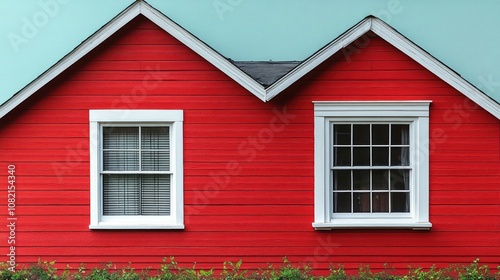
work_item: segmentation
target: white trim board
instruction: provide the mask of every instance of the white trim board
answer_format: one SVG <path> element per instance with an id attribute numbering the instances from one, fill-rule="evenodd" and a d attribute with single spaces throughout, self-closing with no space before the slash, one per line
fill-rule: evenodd
<path id="1" fill-rule="evenodd" d="M 142 14 L 147 18 L 212 64 L 261 100 L 265 102 L 269 101 L 337 52 L 368 32 L 372 31 L 379 36 L 419 63 L 428 70 L 459 91 L 500 120 L 500 104 L 495 101 L 468 82 L 448 67 L 406 38 L 383 21 L 375 17 L 371 16 L 364 19 L 308 58 L 267 88 L 263 86 L 209 46 L 171 20 L 159 11 L 143 1 L 136 1 L 45 72 L 0 106 L 0 118 L 6 115 L 25 100 L 108 38 L 137 16 Z"/>

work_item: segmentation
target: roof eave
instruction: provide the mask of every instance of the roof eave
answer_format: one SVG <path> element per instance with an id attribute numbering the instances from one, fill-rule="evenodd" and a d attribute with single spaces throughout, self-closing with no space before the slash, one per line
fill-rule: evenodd
<path id="1" fill-rule="evenodd" d="M 127 8 L 96 32 L 93 34 L 55 64 L 18 92 L 15 95 L 0 106 L 0 118 L 2 118 L 37 91 L 75 63 L 80 59 L 87 54 L 138 15 L 140 14 L 140 2 L 136 2 Z"/>
<path id="2" fill-rule="evenodd" d="M 197 53 L 216 67 L 263 101 L 266 102 L 266 93 L 265 88 L 245 73 L 216 51 L 145 2 L 141 1 L 136 1 L 115 17 L 105 25 L 89 37 L 69 53 L 8 100 L 0 106 L 0 119 L 6 115 L 37 91 L 75 63 L 107 39 L 133 19 L 142 14 L 178 40 Z"/>
<path id="3" fill-rule="evenodd" d="M 407 55 L 454 88 L 469 98 L 481 107 L 499 119 L 500 119 L 500 104 L 467 81 L 454 71 L 414 43 L 383 21 L 373 16 L 370 16 L 364 19 L 314 54 L 269 87 L 267 88 L 266 97 L 266 101 L 270 100 L 334 54 L 368 32 L 372 31 L 386 41 Z"/>
<path id="4" fill-rule="evenodd" d="M 298 80 L 304 76 L 316 67 L 343 48 L 347 46 L 370 30 L 371 21 L 365 19 L 354 26 L 308 58 L 277 81 L 266 89 L 266 100 L 269 101 Z"/>
<path id="5" fill-rule="evenodd" d="M 145 2 L 141 2 L 141 13 L 146 17 L 172 36 L 191 49 L 242 86 L 263 101 L 266 101 L 266 91 L 264 87 L 232 63 L 226 58 L 192 34 L 167 17 L 162 13 Z"/>
<path id="6" fill-rule="evenodd" d="M 7 101 L 0 106 L 0 118 L 6 115 L 25 100 L 92 50 L 137 16 L 142 14 L 161 28 L 198 54 L 264 102 L 269 101 L 330 57 L 371 30 L 376 34 L 419 63 L 425 68 L 459 91 L 500 120 L 500 104 L 471 84 L 451 69 L 412 42 L 380 19 L 370 16 L 364 19 L 298 65 L 271 85 L 266 88 L 244 72 L 226 58 L 189 32 L 181 27 L 159 11 L 143 1 L 136 1 L 96 32 L 63 58 Z"/>

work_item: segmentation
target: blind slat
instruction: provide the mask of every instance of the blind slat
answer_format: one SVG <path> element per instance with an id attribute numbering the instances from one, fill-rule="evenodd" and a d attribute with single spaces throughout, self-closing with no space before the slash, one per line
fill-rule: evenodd
<path id="1" fill-rule="evenodd" d="M 150 173 L 155 171 L 162 172 L 170 170 L 170 142 L 169 127 L 142 127 L 103 127 L 103 171 L 146 171 Z M 102 174 L 103 200 L 103 215 L 170 215 L 170 204 L 171 174 L 138 174 Z"/>

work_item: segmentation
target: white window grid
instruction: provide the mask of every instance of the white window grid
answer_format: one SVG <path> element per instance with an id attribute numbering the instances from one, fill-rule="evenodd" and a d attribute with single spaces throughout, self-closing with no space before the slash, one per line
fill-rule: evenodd
<path id="1" fill-rule="evenodd" d="M 390 193 L 408 193 L 410 204 L 412 200 L 411 185 L 413 173 L 411 160 L 412 156 L 411 141 L 412 137 L 411 122 L 383 121 L 360 121 L 356 122 L 350 121 L 331 121 L 329 127 L 329 132 L 328 132 L 331 150 L 329 151 L 330 159 L 330 191 L 334 196 L 334 193 L 351 193 L 351 213 L 346 213 L 336 212 L 331 208 L 333 217 L 348 217 L 358 216 L 362 217 L 366 215 L 385 217 L 389 215 L 394 216 L 394 214 L 403 217 L 409 216 L 409 213 L 401 212 L 392 212 Z M 335 170 L 344 170 L 348 171 L 357 170 L 409 170 L 409 186 L 408 190 L 392 190 L 390 182 L 387 190 L 373 190 L 373 174 L 370 172 L 369 190 L 360 189 L 354 190 L 354 172 L 351 172 L 350 185 L 350 190 L 334 190 L 334 176 L 333 174 Z M 372 126 L 377 124 L 388 125 L 390 126 L 394 124 L 401 125 L 407 125 L 410 127 L 409 136 L 409 144 L 392 144 L 390 141 L 388 145 L 373 144 Z M 370 125 L 370 144 L 354 144 L 354 134 L 352 129 L 353 125 Z M 351 129 L 350 138 L 351 136 L 350 144 L 334 144 L 334 125 L 350 125 Z M 374 193 L 389 193 L 389 209 L 388 213 L 380 212 L 373 212 L 373 202 L 371 198 Z M 370 212 L 354 212 L 354 193 L 366 193 L 370 194 Z M 408 165 L 391 165 L 391 148 L 408 148 Z M 370 151 L 370 165 L 354 165 L 354 148 L 368 148 Z M 386 166 L 373 164 L 373 157 L 372 148 L 388 148 L 388 158 L 389 164 Z M 350 166 L 340 165 L 336 166 L 334 148 L 350 148 Z M 388 137 L 391 142 L 391 130 L 389 126 Z M 330 201 L 334 201 L 333 195 Z"/>
<path id="2" fill-rule="evenodd" d="M 164 127 L 169 129 L 169 143 L 171 143 L 172 129 L 172 123 L 135 123 L 133 122 L 129 123 L 100 123 L 100 143 L 104 143 L 104 128 L 108 128 L 131 127 L 138 128 L 138 149 L 105 149 L 103 145 L 100 145 L 100 183 L 101 197 L 104 197 L 103 176 L 106 175 L 170 175 L 170 194 L 173 193 L 172 177 L 173 173 L 171 168 L 172 164 L 172 155 L 169 156 L 169 170 L 165 171 L 148 171 L 142 170 L 143 165 L 142 162 L 142 152 L 153 151 L 163 151 L 159 149 L 146 149 L 142 148 L 142 127 Z M 104 170 L 104 151 L 138 151 L 138 170 L 130 171 L 110 171 Z M 104 218 L 105 216 L 103 212 L 104 207 L 102 198 L 101 203 L 101 214 Z M 139 197 L 139 203 L 141 203 L 143 197 Z M 172 204 L 169 200 L 167 203 L 172 207 Z M 141 215 L 126 215 L 129 216 L 143 216 Z M 139 191 L 139 196 L 141 196 L 143 192 Z M 167 151 L 172 152 L 171 147 Z M 170 208 L 169 213 L 173 212 Z M 143 206 L 139 206 L 140 209 Z"/>

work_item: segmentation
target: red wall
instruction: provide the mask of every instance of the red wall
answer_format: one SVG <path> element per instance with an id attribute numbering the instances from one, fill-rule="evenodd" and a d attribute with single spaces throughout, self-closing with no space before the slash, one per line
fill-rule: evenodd
<path id="1" fill-rule="evenodd" d="M 425 266 L 471 261 L 479 257 L 483 263 L 498 264 L 500 248 L 500 122 L 406 56 L 381 39 L 367 35 L 323 64 L 270 102 L 264 103 L 163 31 L 142 17 L 133 22 L 1 120 L 0 137 L 0 165 L 7 180 L 7 164 L 16 164 L 17 204 L 16 251 L 18 264 L 36 262 L 38 258 L 76 267 L 83 262 L 90 267 L 111 261 L 119 265 L 132 263 L 134 267 L 158 266 L 163 257 L 174 256 L 183 265 L 220 268 L 223 261 L 243 260 L 243 268 L 264 267 L 267 262 L 280 263 L 285 256 L 294 263 L 308 262 L 318 269 L 328 269 L 330 263 L 342 263 L 348 268 L 357 268 L 360 262 L 379 269 L 386 263 L 405 270 L 409 264 Z M 430 231 L 395 230 L 349 230 L 315 231 L 311 225 L 313 218 L 313 100 L 431 100 L 430 213 L 433 226 Z M 184 110 L 185 230 L 120 230 L 89 230 L 89 109 L 180 109 Z M 7 261 L 7 228 L 2 227 L 0 241 L 0 250 Z"/>

